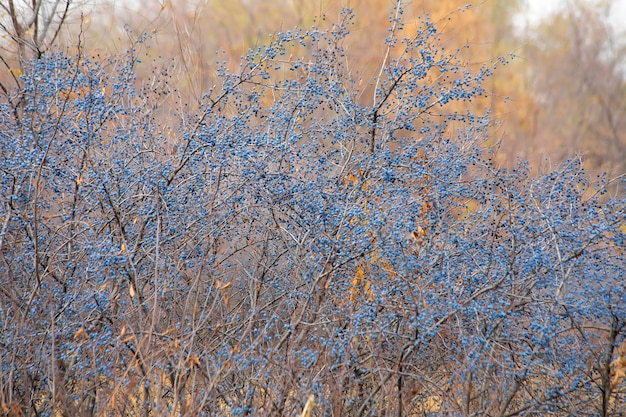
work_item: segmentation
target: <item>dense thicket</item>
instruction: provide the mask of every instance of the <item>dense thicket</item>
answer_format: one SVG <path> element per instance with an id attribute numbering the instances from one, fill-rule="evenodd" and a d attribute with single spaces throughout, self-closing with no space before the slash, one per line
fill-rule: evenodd
<path id="1" fill-rule="evenodd" d="M 349 11 L 330 29 L 294 30 L 276 34 L 272 43 L 249 51 L 234 72 L 223 62 L 215 63 L 220 83 L 205 93 L 200 104 L 176 100 L 176 83 L 161 66 L 149 82 L 137 83 L 133 75 L 146 39 L 118 58 L 50 53 L 26 64 L 19 85 L 0 106 L 0 221 L 0 400 L 4 414 L 45 415 L 297 415 L 314 394 L 316 415 L 354 416 L 377 415 L 621 415 L 626 395 L 626 283 L 624 277 L 624 199 L 605 193 L 606 177 L 590 184 L 578 159 L 540 176 L 530 176 L 524 163 L 509 171 L 494 166 L 484 145 L 488 139 L 488 116 L 462 111 L 464 104 L 485 94 L 481 85 L 492 69 L 467 70 L 456 57 L 459 52 L 440 49 L 437 30 L 425 19 L 412 36 L 401 39 L 402 9 L 394 9 L 379 76 L 371 80 L 371 103 L 359 104 L 364 87 L 344 47 L 352 23 Z"/>

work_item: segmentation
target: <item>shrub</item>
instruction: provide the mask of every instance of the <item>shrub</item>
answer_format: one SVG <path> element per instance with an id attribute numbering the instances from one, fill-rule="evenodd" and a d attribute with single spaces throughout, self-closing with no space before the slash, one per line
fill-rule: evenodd
<path id="1" fill-rule="evenodd" d="M 392 16 L 386 56 L 371 86 L 361 86 L 345 46 L 351 23 L 350 11 L 330 29 L 295 30 L 276 34 L 270 44 L 250 51 L 234 71 L 218 61 L 219 81 L 196 106 L 175 93 L 175 81 L 157 72 L 152 82 L 137 86 L 133 74 L 139 52 L 150 41 L 142 38 L 122 57 L 51 54 L 26 64 L 18 101 L 5 100 L 0 111 L 2 233 L 0 237 L 1 401 L 4 414 L 51 415 L 296 415 L 313 393 L 318 415 L 617 415 L 624 400 L 623 357 L 626 322 L 624 267 L 624 199 L 602 195 L 607 180 L 591 185 L 577 159 L 547 174 L 532 178 L 523 162 L 510 173 L 493 165 L 487 148 L 489 118 L 463 111 L 463 103 L 486 94 L 481 86 L 490 68 L 467 69 L 454 52 L 438 48 L 438 32 L 426 18 L 414 29 L 403 26 L 400 5 Z"/>

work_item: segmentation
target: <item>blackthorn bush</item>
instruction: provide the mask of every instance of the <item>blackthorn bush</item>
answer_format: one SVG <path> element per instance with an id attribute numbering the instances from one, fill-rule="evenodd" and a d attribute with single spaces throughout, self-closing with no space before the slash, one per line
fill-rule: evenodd
<path id="1" fill-rule="evenodd" d="M 225 61 L 216 64 L 219 81 L 196 105 L 169 88 L 176 83 L 158 70 L 152 82 L 139 85 L 133 74 L 140 61 L 137 52 L 151 41 L 142 37 L 124 56 L 104 58 L 54 53 L 25 64 L 18 100 L 4 100 L 0 107 L 1 186 L 0 283 L 0 400 L 4 415 L 298 415 L 312 393 L 317 415 L 603 415 L 620 415 L 625 399 L 626 282 L 624 278 L 624 198 L 604 193 L 608 178 L 591 183 L 577 159 L 543 175 L 531 176 L 524 162 L 509 172 L 491 163 L 488 116 L 464 112 L 464 103 L 486 95 L 482 85 L 491 68 L 470 68 L 457 58 L 458 52 L 441 49 L 435 26 L 425 18 L 415 30 L 405 28 L 399 3 L 391 17 L 386 54 L 373 81 L 364 87 L 346 48 L 352 17 L 349 10 L 329 29 L 294 30 L 275 34 L 271 43 L 250 51 L 233 71 Z"/>

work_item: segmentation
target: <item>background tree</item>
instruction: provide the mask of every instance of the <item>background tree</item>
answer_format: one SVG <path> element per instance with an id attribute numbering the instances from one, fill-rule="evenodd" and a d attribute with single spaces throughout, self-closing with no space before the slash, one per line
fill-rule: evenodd
<path id="1" fill-rule="evenodd" d="M 539 106 L 547 111 L 536 112 L 533 124 L 537 126 L 535 135 L 528 138 L 540 154 L 550 154 L 559 160 L 581 151 L 590 169 L 609 171 L 615 175 L 623 173 L 626 156 L 626 139 L 623 134 L 625 121 L 626 93 L 623 64 L 626 58 L 626 44 L 617 36 L 608 20 L 611 9 L 611 1 L 603 7 L 595 3 L 575 2 L 541 25 L 531 39 L 527 49 L 529 58 L 535 63 L 529 70 L 529 75 L 533 78 L 532 91 Z"/>
<path id="2" fill-rule="evenodd" d="M 12 102 L 14 111 L 19 112 L 20 108 L 18 101 L 20 97 L 12 91 L 15 86 L 22 86 L 20 77 L 24 72 L 24 64 L 33 59 L 38 59 L 58 48 L 59 42 L 63 37 L 65 31 L 66 36 L 74 32 L 72 28 L 79 27 L 75 33 L 83 33 L 84 25 L 89 22 L 87 6 L 87 2 L 78 2 L 70 0 L 8 0 L 0 3 L 0 62 L 5 71 L 0 71 L 0 91 L 8 101 Z M 78 39 L 78 48 L 82 42 Z M 72 45 L 77 46 L 73 41 Z"/>
<path id="3" fill-rule="evenodd" d="M 0 32 L 4 41 L 2 47 L 4 53 L 17 53 L 17 58 L 13 64 L 19 65 L 14 68 L 21 68 L 21 62 L 40 57 L 52 49 L 66 27 L 71 26 L 72 20 L 78 18 L 72 14 L 80 8 L 84 11 L 85 2 L 76 2 L 69 0 L 56 1 L 42 0 L 25 1 L 21 0 L 8 0 L 0 4 L 0 10 L 2 10 L 2 19 L 0 19 Z M 9 66 L 8 70 L 15 69 Z M 15 46 L 15 50 L 10 49 Z"/>

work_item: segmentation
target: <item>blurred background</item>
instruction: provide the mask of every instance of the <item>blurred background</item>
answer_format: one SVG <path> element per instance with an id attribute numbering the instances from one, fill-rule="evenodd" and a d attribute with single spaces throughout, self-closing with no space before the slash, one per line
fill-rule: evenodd
<path id="1" fill-rule="evenodd" d="M 514 166 L 518 159 L 529 160 L 534 170 L 543 171 L 569 157 L 581 156 L 591 174 L 607 171 L 610 176 L 618 176 L 626 170 L 626 0 L 479 0 L 468 6 L 466 0 L 414 0 L 406 3 L 404 31 L 413 36 L 420 17 L 428 15 L 440 31 L 442 47 L 458 49 L 465 65 L 475 67 L 497 65 L 495 75 L 487 82 L 488 98 L 471 104 L 478 113 L 491 108 L 493 120 L 489 143 L 496 151 L 496 161 L 502 166 Z M 199 103 L 201 96 L 214 84 L 216 61 L 224 61 L 235 67 L 247 50 L 268 42 L 270 33 L 297 27 L 328 27 L 338 20 L 342 6 L 352 8 L 357 16 L 347 46 L 354 77 L 363 81 L 363 101 L 368 99 L 367 87 L 378 72 L 385 52 L 384 40 L 394 2 L 390 0 L 88 0 L 81 1 L 22 0 L 2 0 L 1 54 L 7 68 L 0 76 L 4 86 L 9 84 L 20 59 L 53 49 L 76 47 L 80 35 L 83 49 L 102 56 L 125 52 L 143 32 L 152 38 L 140 47 L 152 63 L 138 67 L 138 81 L 151 79 L 156 72 L 167 73 L 173 80 L 162 91 L 164 99 L 174 90 L 182 102 Z"/>

